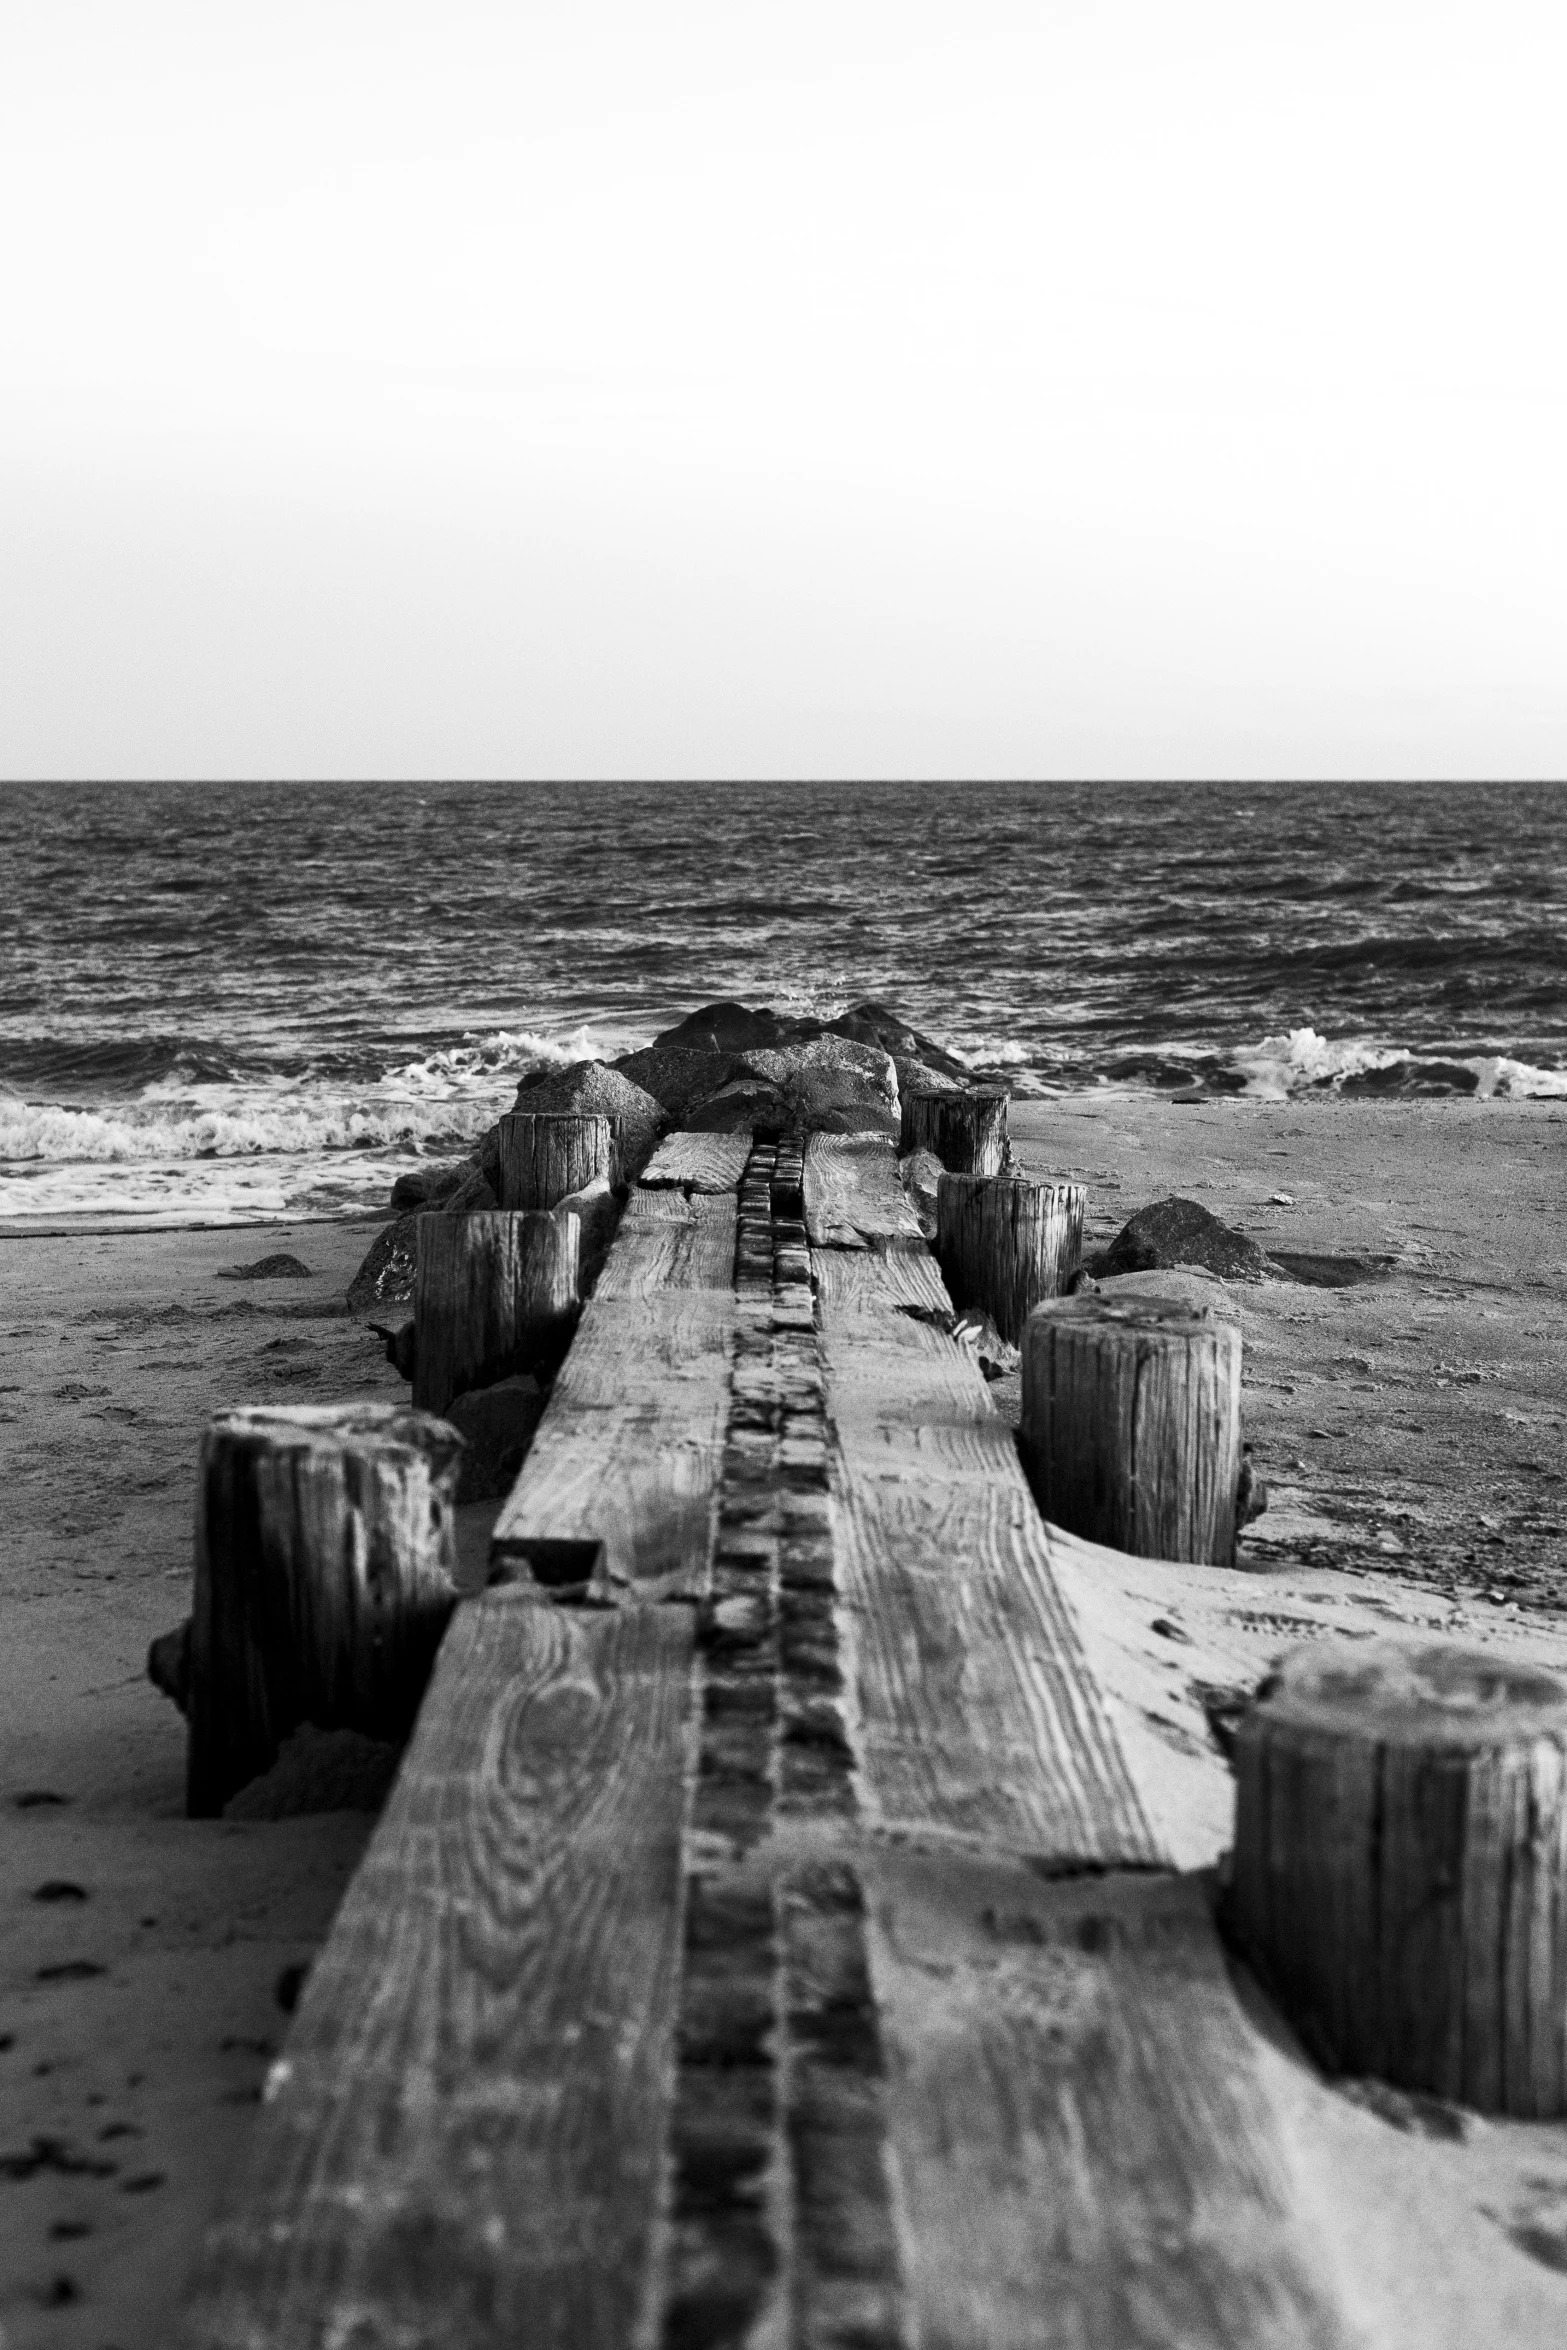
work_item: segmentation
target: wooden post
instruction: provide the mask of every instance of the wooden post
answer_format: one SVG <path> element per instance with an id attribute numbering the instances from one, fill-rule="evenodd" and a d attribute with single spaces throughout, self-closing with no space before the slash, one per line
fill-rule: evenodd
<path id="1" fill-rule="evenodd" d="M 616 1182 L 620 1177 L 612 1120 L 602 1115 L 518 1112 L 500 1120 L 499 1206 L 508 1211 L 547 1210 L 600 1178 Z"/>
<path id="2" fill-rule="evenodd" d="M 407 1406 L 365 1403 L 341 1406 L 243 1407 L 210 1421 L 201 1448 L 195 1543 L 195 1590 L 188 1663 L 188 1810 L 192 1816 L 214 1816 L 240 1787 L 273 1765 L 282 1739 L 304 1722 L 397 1741 L 409 1734 L 455 1598 L 454 1497 L 462 1443 L 453 1429 Z"/>
<path id="3" fill-rule="evenodd" d="M 1241 1467 L 1241 1334 L 1234 1322 L 1171 1298 L 1084 1295 L 1050 1302 L 1029 1318 L 1022 1344 L 1022 1445 L 1043 1516 L 1066 1530 L 1106 1546 L 1142 1556 L 1233 1564 Z"/>
<path id="4" fill-rule="evenodd" d="M 458 1214 L 426 1213 L 418 1219 L 414 1305 L 416 1330 L 413 1403 L 423 1411 L 442 1412 L 458 1395 L 518 1372 L 551 1365 L 568 1343 L 576 1313 L 581 1225 L 575 1213 L 472 1211 Z"/>
<path id="5" fill-rule="evenodd" d="M 921 1150 L 931 1151 L 950 1172 L 983 1175 L 1000 1175 L 1006 1163 L 1007 1147 L 1008 1094 L 998 1090 L 914 1090 L 901 1096 L 900 1158 Z"/>
<path id="6" fill-rule="evenodd" d="M 937 1199 L 937 1253 L 950 1293 L 959 1309 L 977 1307 L 990 1315 L 1003 1339 L 1018 1344 L 1027 1316 L 1035 1305 L 1060 1293 L 1080 1262 L 1084 1205 L 1083 1189 L 1072 1184 L 1045 1184 L 1003 1175 L 942 1174 Z"/>
<path id="7" fill-rule="evenodd" d="M 1237 1814 L 1231 1924 L 1313 2049 L 1331 2067 L 1523 2118 L 1567 2114 L 1567 1679 L 1487 1650 L 1438 1641 L 1319 1642 L 1287 1655 L 1241 1723 L 1236 1746 Z"/>

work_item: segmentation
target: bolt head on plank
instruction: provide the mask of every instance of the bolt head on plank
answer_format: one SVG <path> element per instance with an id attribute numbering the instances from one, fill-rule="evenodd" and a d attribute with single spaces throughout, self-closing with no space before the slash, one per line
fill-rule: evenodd
<path id="1" fill-rule="evenodd" d="M 1498 2112 L 1536 2118 L 1567 2114 L 1567 1677 L 1487 1650 L 1434 1639 L 1320 1642 L 1287 1654 L 1263 1686 L 1236 1733 L 1237 1814 L 1230 1926 L 1310 2047 L 1327 2066 Z"/>

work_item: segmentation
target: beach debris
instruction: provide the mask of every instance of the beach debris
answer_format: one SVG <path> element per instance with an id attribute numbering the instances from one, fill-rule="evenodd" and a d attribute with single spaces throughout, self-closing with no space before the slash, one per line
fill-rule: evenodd
<path id="1" fill-rule="evenodd" d="M 974 1356 L 984 1377 L 992 1383 L 1017 1370 L 1020 1360 L 1019 1348 L 1003 1339 L 991 1317 L 985 1312 L 972 1309 L 957 1316 L 950 1325 L 950 1334 L 957 1343 Z"/>
<path id="2" fill-rule="evenodd" d="M 47 1807 L 58 1807 L 68 1805 L 74 1800 L 71 1796 L 45 1789 L 28 1789 L 16 1793 L 12 1799 L 14 1806 L 23 1810 Z"/>
<path id="3" fill-rule="evenodd" d="M 1294 1196 L 1284 1191 L 1276 1191 L 1270 1195 L 1268 1204 L 1282 1206 L 1291 1206 L 1295 1204 Z"/>
<path id="4" fill-rule="evenodd" d="M 74 1880 L 48 1879 L 35 1888 L 32 1897 L 33 1901 L 49 1904 L 85 1902 L 88 1898 L 87 1890 Z"/>
<path id="5" fill-rule="evenodd" d="M 1029 1315 L 1023 1339 L 1020 1445 L 1044 1517 L 1072 1533 L 1133 1555 L 1233 1566 L 1243 1453 L 1240 1426 L 1242 1351 L 1241 1332 L 1230 1318 L 1155 1296 L 1081 1296 L 1047 1301 Z"/>
<path id="6" fill-rule="evenodd" d="M 188 1617 L 179 1627 L 154 1639 L 149 1646 L 146 1669 L 151 1682 L 188 1717 L 190 1709 L 190 1664 L 192 1627 Z"/>
<path id="7" fill-rule="evenodd" d="M 221 1280 L 240 1281 L 316 1278 L 314 1271 L 294 1255 L 279 1251 L 249 1263 L 218 1270 L 214 1277 Z"/>
<path id="8" fill-rule="evenodd" d="M 528 1374 L 516 1374 L 495 1384 L 457 1397 L 446 1410 L 445 1419 L 463 1436 L 466 1447 L 459 1469 L 456 1501 L 459 1506 L 504 1495 L 515 1481 L 546 1405 L 547 1393 L 538 1379 Z"/>
<path id="9" fill-rule="evenodd" d="M 948 1172 L 999 1175 L 1008 1162 L 1007 1094 L 1000 1090 L 958 1089 L 949 1082 L 935 1090 L 903 1088 L 901 1098 L 900 1154 L 931 1153 Z"/>
<path id="10" fill-rule="evenodd" d="M 1190 1644 L 1192 1636 L 1183 1626 L 1168 1617 L 1159 1617 L 1151 1620 L 1150 1629 L 1162 1638 L 1184 1644 Z"/>
<path id="11" fill-rule="evenodd" d="M 633 1182 L 652 1153 L 668 1121 L 662 1103 L 616 1067 L 589 1059 L 561 1069 L 549 1068 L 531 1072 L 519 1083 L 514 1111 L 608 1117 L 613 1130 L 614 1156 L 612 1179 L 619 1187 Z"/>
<path id="12" fill-rule="evenodd" d="M 1141 1208 L 1117 1233 L 1101 1260 L 1090 1268 L 1096 1273 L 1118 1274 L 1168 1269 L 1191 1264 L 1228 1278 L 1261 1280 L 1268 1266 L 1263 1250 L 1249 1236 L 1226 1225 L 1196 1201 L 1173 1196 Z"/>
<path id="13" fill-rule="evenodd" d="M 416 1323 L 411 1319 L 394 1327 L 372 1322 L 367 1325 L 368 1329 L 382 1341 L 386 1360 L 404 1380 L 413 1381 L 416 1355 Z"/>
<path id="14" fill-rule="evenodd" d="M 985 1175 L 942 1172 L 937 1187 L 937 1257 L 955 1306 L 978 1308 L 992 1316 L 1001 1337 L 1016 1346 L 1032 1308 L 1061 1294 L 1080 1263 L 1085 1194 L 1077 1185 L 1034 1182 L 1007 1174 Z"/>
<path id="15" fill-rule="evenodd" d="M 304 1721 L 396 1743 L 410 1730 L 457 1594 L 454 1498 L 463 1439 L 445 1422 L 401 1404 L 363 1402 L 343 1405 L 243 1406 L 215 1416 L 204 1433 L 197 1481 L 196 1588 L 189 1657 L 187 1806 L 192 1816 L 216 1816 L 240 1788 L 272 1767 L 284 1738 Z M 515 1221 L 430 1217 L 426 1226 Z"/>
<path id="16" fill-rule="evenodd" d="M 1398 2087 L 1521 2118 L 1546 2119 L 1567 2113 L 1567 2064 L 1559 1999 L 1517 1996 L 1522 1953 L 1532 1982 L 1561 1983 L 1567 1955 L 1567 1677 L 1528 1662 L 1440 1638 L 1325 1639 L 1289 1651 L 1270 1674 L 1240 1725 L 1236 1745 L 1237 1807 L 1231 1929 L 1309 2047 L 1336 2072 L 1375 2075 Z"/>

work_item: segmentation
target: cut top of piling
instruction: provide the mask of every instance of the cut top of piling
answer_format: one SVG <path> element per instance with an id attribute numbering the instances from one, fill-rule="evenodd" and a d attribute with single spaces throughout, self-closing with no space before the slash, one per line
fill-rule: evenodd
<path id="1" fill-rule="evenodd" d="M 1272 1722 L 1368 1743 L 1467 1754 L 1546 1736 L 1567 1746 L 1567 1680 L 1549 1670 L 1502 1657 L 1485 1648 L 1391 1638 L 1297 1648 L 1283 1658 L 1259 1696 L 1258 1711 Z"/>

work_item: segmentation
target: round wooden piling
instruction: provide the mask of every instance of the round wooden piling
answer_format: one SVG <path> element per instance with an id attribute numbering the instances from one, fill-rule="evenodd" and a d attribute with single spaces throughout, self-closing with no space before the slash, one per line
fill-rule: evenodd
<path id="1" fill-rule="evenodd" d="M 1235 1323 L 1210 1309 L 1159 1296 L 1113 1297 L 1091 1294 L 1052 1301 L 1030 1316 L 1023 1338 L 1021 1444 L 1044 1517 L 1087 1540 L 1137 1555 L 1227 1565 L 1233 1564 L 1241 1467 L 1241 1334 Z"/>
<path id="2" fill-rule="evenodd" d="M 1546 2118 L 1567 2114 L 1567 1682 L 1561 1675 L 1460 1644 L 1394 1640 L 1322 1642 L 1286 1655 L 1241 1723 L 1236 1744 L 1237 1812 L 1230 1924 L 1314 2052 L 1327 2065 L 1515 2117 Z"/>
<path id="3" fill-rule="evenodd" d="M 950 1172 L 983 1175 L 999 1175 L 1006 1164 L 1008 1095 L 1000 1090 L 915 1090 L 902 1095 L 899 1154 L 904 1157 L 915 1151 L 930 1151 Z"/>
<path id="4" fill-rule="evenodd" d="M 613 1126 L 608 1116 L 518 1112 L 500 1120 L 499 1206 L 508 1211 L 547 1210 L 598 1180 L 616 1181 L 619 1173 Z"/>
<path id="5" fill-rule="evenodd" d="M 414 1301 L 415 1337 L 413 1403 L 422 1410 L 441 1413 L 459 1395 L 521 1371 L 551 1366 L 569 1341 L 577 1308 L 581 1224 L 575 1213 L 470 1211 L 455 1214 L 425 1213 L 418 1218 Z"/>
<path id="6" fill-rule="evenodd" d="M 1060 1293 L 1081 1261 L 1084 1191 L 1076 1185 L 1039 1183 L 1007 1175 L 942 1174 L 937 1197 L 937 1253 L 949 1291 L 959 1309 L 978 1308 L 990 1315 L 1003 1339 L 1016 1345 L 1032 1307 Z"/>
<path id="7" fill-rule="evenodd" d="M 406 1405 L 236 1408 L 210 1421 L 201 1448 L 195 1543 L 195 1592 L 184 1700 L 190 1718 L 186 1803 L 192 1816 L 215 1816 L 233 1793 L 275 1762 L 281 1741 L 304 1722 L 392 1741 L 408 1736 L 456 1595 L 454 1499 L 462 1443 L 454 1430 Z"/>

